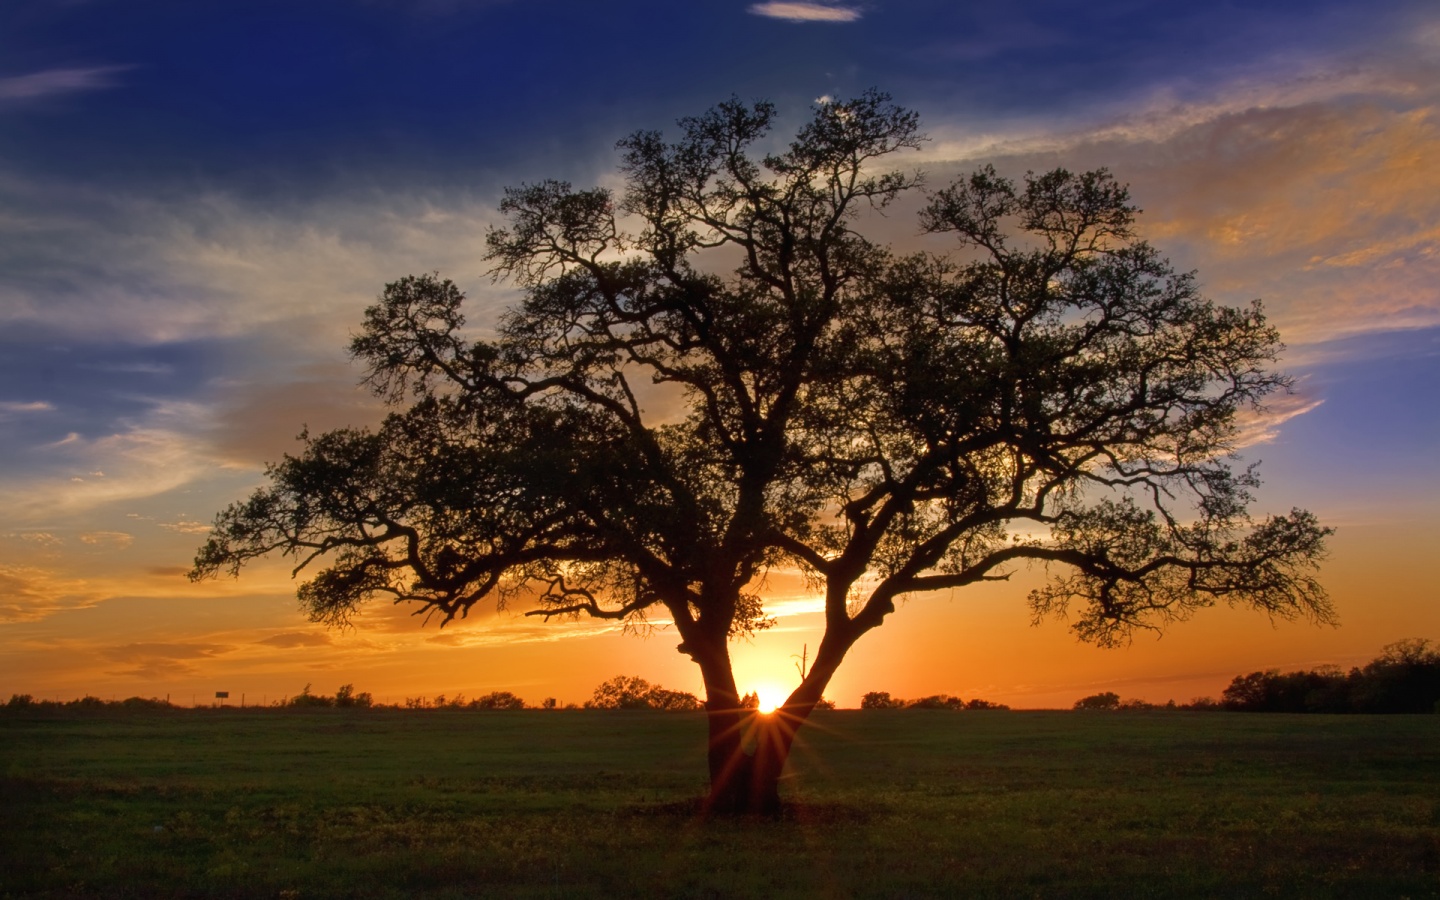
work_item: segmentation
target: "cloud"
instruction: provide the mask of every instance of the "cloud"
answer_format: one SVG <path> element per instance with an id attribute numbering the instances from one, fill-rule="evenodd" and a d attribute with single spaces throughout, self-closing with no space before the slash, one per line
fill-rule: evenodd
<path id="1" fill-rule="evenodd" d="M 193 662 L 210 660 L 234 650 L 233 646 L 213 644 L 188 643 L 136 642 L 120 646 L 100 649 L 100 654 L 108 660 L 128 666 L 124 669 L 109 671 L 112 676 L 161 680 L 193 675 L 201 671 Z"/>
<path id="2" fill-rule="evenodd" d="M 1257 78 L 1223 85 L 1205 95 L 1162 86 L 1134 99 L 1135 110 L 1116 116 L 1098 113 L 1056 131 L 1044 122 L 1014 123 L 1010 129 L 968 138 L 942 124 L 926 154 L 935 184 L 984 160 L 1011 174 L 1062 166 L 1074 170 L 1106 166 L 1129 186 L 1143 212 L 1139 231 L 1169 255 L 1179 270 L 1197 269 L 1202 289 L 1219 302 L 1240 306 L 1259 296 L 1288 344 L 1314 344 L 1353 334 L 1440 325 L 1440 227 L 1440 168 L 1432 164 L 1440 155 L 1440 69 L 1410 61 L 1404 65 L 1310 67 L 1270 82 Z"/>
<path id="3" fill-rule="evenodd" d="M 473 327 L 485 328 L 495 317 L 483 309 L 488 296 L 512 296 L 485 278 L 486 228 L 498 222 L 499 184 L 484 185 L 475 192 L 361 189 L 301 201 L 256 200 L 221 191 L 192 194 L 117 192 L 77 183 L 0 170 L 0 325 L 27 326 L 74 340 L 123 341 L 141 345 L 250 336 L 269 326 L 289 336 L 287 349 L 308 344 L 330 359 L 340 354 L 362 312 L 388 282 L 406 274 L 436 270 L 460 283 L 476 300 L 468 314 Z"/>
<path id="4" fill-rule="evenodd" d="M 233 646 L 213 644 L 190 643 L 142 642 L 136 642 L 115 647 L 105 648 L 100 651 L 106 658 L 120 662 L 131 662 L 156 659 L 200 659 L 211 658 L 235 650 Z"/>
<path id="5" fill-rule="evenodd" d="M 6 532 L 3 537 L 48 547 L 60 546 L 63 542 L 60 538 L 52 533 L 43 531 Z"/>
<path id="6" fill-rule="evenodd" d="M 39 567 L 0 563 L 0 623 L 30 622 L 42 620 L 59 611 L 92 607 L 103 601 L 105 594 L 88 580 L 57 574 Z"/>
<path id="7" fill-rule="evenodd" d="M 766 2 L 751 5 L 748 10 L 751 14 L 793 22 L 852 22 L 861 18 L 861 12 L 855 8 L 808 2 Z"/>
<path id="8" fill-rule="evenodd" d="M 210 523 L 191 520 L 183 520 L 178 522 L 168 523 L 155 523 L 161 528 L 172 532 L 184 534 L 208 534 L 213 529 Z"/>
<path id="9" fill-rule="evenodd" d="M 82 532 L 78 537 L 82 543 L 94 546 L 104 546 L 122 549 L 129 546 L 134 540 L 133 535 L 124 532 L 108 531 Z"/>
<path id="10" fill-rule="evenodd" d="M 102 66 L 85 68 L 57 68 L 24 75 L 0 78 L 0 104 L 34 101 L 51 96 L 106 89 L 118 86 L 114 76 L 133 67 L 129 66 Z"/>
<path id="11" fill-rule="evenodd" d="M 26 402 L 14 401 L 0 401 L 0 419 L 16 414 L 53 411 L 56 407 L 49 402 L 41 401 Z"/>
<path id="12" fill-rule="evenodd" d="M 193 404 L 161 404 L 144 423 L 137 423 L 128 430 L 94 439 L 77 437 L 54 447 L 64 451 L 47 462 L 48 472 L 19 471 L 6 473 L 0 480 L 0 506 L 18 520 L 50 520 L 57 515 L 75 515 L 112 502 L 142 500 L 183 486 L 214 468 L 203 433 L 208 413 Z M 103 477 L 93 475 L 97 470 L 109 473 Z"/>
<path id="13" fill-rule="evenodd" d="M 320 632 L 284 632 L 255 641 L 255 643 L 283 649 L 332 645 L 333 641 L 328 633 Z"/>
<path id="14" fill-rule="evenodd" d="M 620 623 L 591 619 L 544 623 L 534 617 L 513 623 L 493 622 L 474 629 L 458 630 L 448 629 L 442 633 L 424 638 L 425 643 L 452 647 L 503 646 L 538 643 L 553 643 L 568 640 L 589 638 L 609 634 L 618 634 L 626 631 L 626 626 Z M 652 623 L 659 627 L 669 623 Z"/>
<path id="15" fill-rule="evenodd" d="M 1312 411 L 1324 403 L 1324 399 L 1308 396 L 1303 390 L 1268 398 L 1264 409 L 1258 412 L 1247 412 L 1238 417 L 1238 431 L 1235 442 L 1236 449 L 1244 449 L 1272 441 L 1280 434 L 1280 428 L 1285 422 Z"/>

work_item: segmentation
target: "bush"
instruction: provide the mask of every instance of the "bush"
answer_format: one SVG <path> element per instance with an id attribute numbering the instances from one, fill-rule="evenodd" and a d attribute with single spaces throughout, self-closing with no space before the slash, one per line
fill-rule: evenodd
<path id="1" fill-rule="evenodd" d="M 979 698 L 968 701 L 965 705 L 965 710 L 1008 710 L 1011 708 L 1006 704 L 988 701 Z"/>
<path id="2" fill-rule="evenodd" d="M 485 710 L 505 710 L 510 711 L 526 709 L 526 704 L 520 697 L 509 691 L 495 691 L 470 701 L 466 708 Z"/>
<path id="3" fill-rule="evenodd" d="M 641 677 L 621 675 L 604 682 L 595 689 L 591 700 L 585 703 L 585 708 L 602 709 L 649 709 L 673 711 L 678 710 L 697 710 L 703 708 L 701 701 L 694 695 L 686 692 L 672 691 L 650 683 Z"/>
<path id="4" fill-rule="evenodd" d="M 958 697 L 954 697 L 947 694 L 938 694 L 903 702 L 907 708 L 926 709 L 939 709 L 962 710 L 966 707 L 965 701 Z"/>
<path id="5" fill-rule="evenodd" d="M 861 702 L 861 709 L 890 709 L 901 708 L 905 706 L 904 701 L 893 699 L 889 692 L 879 691 L 873 691 L 863 695 Z"/>
<path id="6" fill-rule="evenodd" d="M 1120 706 L 1120 698 L 1118 694 L 1113 692 L 1102 692 L 1087 696 L 1076 701 L 1073 707 L 1076 710 L 1117 710 Z"/>
<path id="7" fill-rule="evenodd" d="M 334 699 L 334 705 L 338 707 L 352 707 L 369 708 L 373 706 L 373 696 L 368 692 L 355 693 L 354 689 L 352 684 L 345 684 L 338 689 Z"/>
<path id="8" fill-rule="evenodd" d="M 300 694 L 290 698 L 285 705 L 298 708 L 330 707 L 335 705 L 335 698 L 311 694 L 311 684 L 307 683 Z"/>

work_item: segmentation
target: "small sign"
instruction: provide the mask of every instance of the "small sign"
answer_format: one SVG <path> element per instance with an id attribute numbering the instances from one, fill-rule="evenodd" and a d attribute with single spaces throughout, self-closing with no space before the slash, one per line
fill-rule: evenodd
<path id="1" fill-rule="evenodd" d="M 229 699 L 229 691 L 218 691 L 214 694 L 216 699 Z"/>

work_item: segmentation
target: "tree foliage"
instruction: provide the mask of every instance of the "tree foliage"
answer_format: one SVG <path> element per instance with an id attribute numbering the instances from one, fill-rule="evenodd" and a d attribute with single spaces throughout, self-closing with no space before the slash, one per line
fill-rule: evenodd
<path id="1" fill-rule="evenodd" d="M 922 144 L 917 116 L 874 91 L 848 102 L 820 104 L 787 147 L 770 150 L 774 106 L 733 100 L 681 122 L 678 141 L 644 130 L 621 141 L 623 192 L 546 181 L 508 190 L 500 207 L 509 223 L 487 237 L 493 270 L 525 291 L 491 338 L 466 330 L 463 292 L 436 274 L 400 278 L 367 311 L 351 350 L 393 412 L 376 430 L 341 430 L 306 438 L 301 452 L 269 468 L 269 485 L 221 514 L 193 572 L 200 578 L 278 551 L 313 573 L 298 593 L 312 619 L 343 624 L 368 597 L 388 596 L 448 621 L 488 596 L 546 618 L 586 616 L 635 624 L 653 616 L 672 624 L 703 677 L 713 718 L 712 777 L 741 746 L 721 712 L 740 709 L 727 642 L 771 623 L 757 586 L 769 569 L 798 568 L 825 597 L 825 637 L 786 710 L 803 720 L 852 645 L 894 611 L 896 599 L 1005 577 L 1026 562 L 1046 566 L 1051 578 L 1029 596 L 1035 616 L 1067 616 L 1080 638 L 1110 646 L 1219 602 L 1327 621 L 1332 611 L 1313 573 L 1327 533 L 1307 511 L 1253 520 L 1248 513 L 1257 473 L 1231 467 L 1244 419 L 1290 382 L 1269 369 L 1280 344 L 1259 307 L 1217 307 L 1136 233 L 1129 193 L 1107 171 L 1031 174 L 1018 184 L 987 167 L 930 195 L 919 220 L 923 231 L 953 240 L 954 254 L 897 253 L 864 236 L 865 216 L 920 186 L 920 175 L 887 168 L 891 156 Z"/>

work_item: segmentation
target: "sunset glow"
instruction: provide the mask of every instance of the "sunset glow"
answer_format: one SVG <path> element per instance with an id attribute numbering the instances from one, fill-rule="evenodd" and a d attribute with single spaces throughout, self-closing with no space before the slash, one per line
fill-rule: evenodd
<path id="1" fill-rule="evenodd" d="M 759 700 L 759 711 L 766 714 L 771 713 L 783 705 L 788 695 L 786 689 L 767 684 L 761 684 L 754 688 Z"/>
<path id="2" fill-rule="evenodd" d="M 702 695 L 699 675 L 666 622 L 543 621 L 486 601 L 444 627 L 377 600 L 346 629 L 324 629 L 296 610 L 294 559 L 274 557 L 230 577 L 193 585 L 185 577 L 217 511 L 264 484 L 266 464 L 296 451 L 296 434 L 375 425 L 384 413 L 345 350 L 382 285 L 403 275 L 439 271 L 468 293 L 467 329 L 488 335 L 519 294 L 486 274 L 485 240 L 506 187 L 558 178 L 582 186 L 619 184 L 616 139 L 636 129 L 663 129 L 730 96 L 774 99 L 788 136 L 816 102 L 879 87 L 918 112 L 930 141 L 906 159 L 935 188 L 988 162 L 1004 173 L 1106 167 L 1132 188 L 1142 234 L 1216 302 L 1239 307 L 1259 297 L 1281 334 L 1294 390 L 1247 419 L 1239 467 L 1261 460 L 1258 514 L 1307 508 L 1338 530 L 1320 577 L 1335 601 L 1339 628 L 1279 621 L 1221 605 L 1114 651 L 1082 645 L 1058 618 L 1034 623 L 1025 598 L 1045 575 L 1039 566 L 947 594 L 912 597 L 849 654 L 826 694 L 844 708 L 871 690 L 908 698 L 944 693 L 1029 707 L 1062 707 L 1099 690 L 1157 702 L 1217 695 L 1237 673 L 1362 663 L 1403 637 L 1440 638 L 1440 597 L 1431 560 L 1440 532 L 1440 14 L 1431 0 L 1270 2 L 1217 12 L 1203 5 L 1091 3 L 1057 26 L 1051 6 L 1029 1 L 989 10 L 932 2 L 639 4 L 367 3 L 327 0 L 257 11 L 244 4 L 161 4 L 139 18 L 125 5 L 17 0 L 0 18 L 0 511 L 0 696 L 74 697 L 277 698 L 352 684 L 381 701 L 510 690 L 531 702 L 583 703 L 599 683 L 620 673 Z M 823 633 L 822 603 L 798 571 L 776 568 L 755 581 L 774 626 L 731 645 L 740 692 L 756 691 L 766 712 L 782 704 Z M 914 225 L 919 199 L 901 201 L 866 226 L 899 253 L 946 248 Z M 659 388 L 638 399 L 652 415 L 678 406 Z"/>

